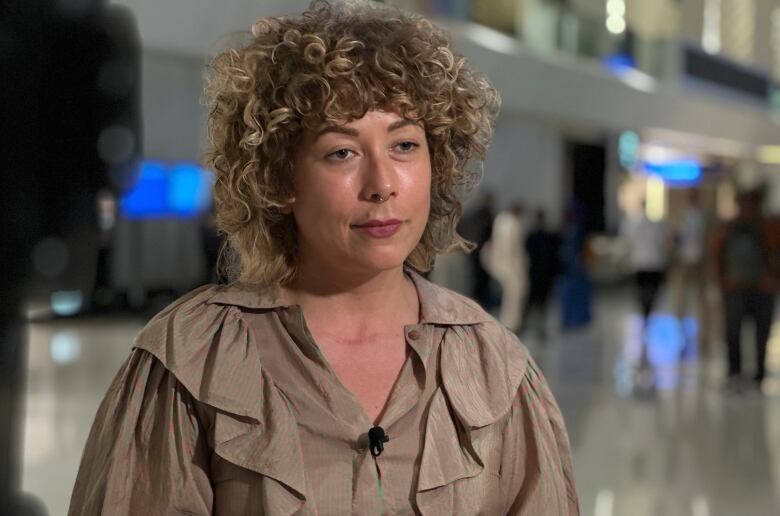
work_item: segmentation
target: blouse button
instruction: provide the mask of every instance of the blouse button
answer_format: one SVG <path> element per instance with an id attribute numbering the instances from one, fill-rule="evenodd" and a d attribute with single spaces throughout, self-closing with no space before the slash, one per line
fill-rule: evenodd
<path id="1" fill-rule="evenodd" d="M 411 330 L 408 334 L 409 339 L 414 340 L 418 340 L 421 336 L 420 332 L 419 332 L 416 330 Z"/>

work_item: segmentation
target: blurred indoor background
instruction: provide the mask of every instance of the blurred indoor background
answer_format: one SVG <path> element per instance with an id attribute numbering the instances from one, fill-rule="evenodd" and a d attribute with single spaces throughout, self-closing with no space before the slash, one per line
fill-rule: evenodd
<path id="1" fill-rule="evenodd" d="M 748 195 L 759 204 L 775 241 L 780 234 L 780 0 L 387 0 L 388 4 L 429 16 L 451 33 L 455 48 L 494 83 L 503 99 L 481 186 L 469 196 L 461 231 L 480 246 L 474 258 L 459 254 L 439 258 L 431 279 L 475 298 L 499 317 L 507 286 L 490 275 L 496 244 L 494 217 L 502 213 L 516 216 L 524 298 L 515 327 L 551 382 L 568 425 L 583 516 L 780 516 L 780 322 L 774 322 L 766 352 L 766 376 L 758 383 L 749 380 L 756 367 L 755 324 L 744 325 L 744 378 L 728 379 L 724 297 L 713 270 L 713 233 L 738 214 L 737 199 Z M 201 99 L 205 61 L 259 16 L 300 13 L 309 3 L 301 0 L 13 0 L 0 4 L 0 75 L 4 149 L 0 155 L 3 273 L 0 373 L 0 504 L 17 504 L 10 514 L 65 515 L 83 447 L 98 404 L 146 319 L 194 286 L 223 279 L 213 270 L 221 241 L 214 229 L 210 196 L 213 175 L 199 164 L 205 141 L 206 111 Z M 635 280 L 637 245 L 649 244 L 633 227 L 655 227 L 662 281 L 646 318 Z"/>

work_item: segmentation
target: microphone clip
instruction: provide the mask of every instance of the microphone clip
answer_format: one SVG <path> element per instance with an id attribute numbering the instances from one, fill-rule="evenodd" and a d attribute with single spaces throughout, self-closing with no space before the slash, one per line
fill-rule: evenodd
<path id="1" fill-rule="evenodd" d="M 384 443 L 388 442 L 390 439 L 386 434 L 383 428 L 378 426 L 373 426 L 368 432 L 368 437 L 370 445 L 370 450 L 373 457 L 378 457 L 382 452 L 384 448 Z"/>

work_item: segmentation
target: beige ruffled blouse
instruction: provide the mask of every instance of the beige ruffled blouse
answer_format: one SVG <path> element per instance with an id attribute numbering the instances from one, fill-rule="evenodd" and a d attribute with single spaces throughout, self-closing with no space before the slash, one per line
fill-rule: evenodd
<path id="1" fill-rule="evenodd" d="M 119 371 L 97 413 L 85 450 L 72 496 L 69 515 L 99 515 L 380 515 L 503 515 L 571 516 L 579 514 L 567 435 L 558 406 L 537 367 L 517 338 L 471 301 L 411 273 L 421 304 L 420 323 L 405 327 L 409 354 L 379 422 L 391 439 L 376 460 L 368 449 L 367 430 L 373 425 L 355 397 L 339 381 L 309 333 L 300 307 L 280 305 L 276 292 L 259 292 L 247 286 L 205 286 L 190 293 L 163 310 L 139 333 L 129 358 Z"/>

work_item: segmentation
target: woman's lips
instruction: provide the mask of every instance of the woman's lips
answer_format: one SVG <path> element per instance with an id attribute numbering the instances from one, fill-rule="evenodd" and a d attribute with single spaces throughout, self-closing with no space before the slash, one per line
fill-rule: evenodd
<path id="1" fill-rule="evenodd" d="M 374 238 L 387 238 L 392 236 L 398 232 L 402 224 L 402 221 L 395 219 L 389 219 L 387 220 L 372 220 L 362 224 L 356 225 L 354 227 L 367 236 Z"/>

